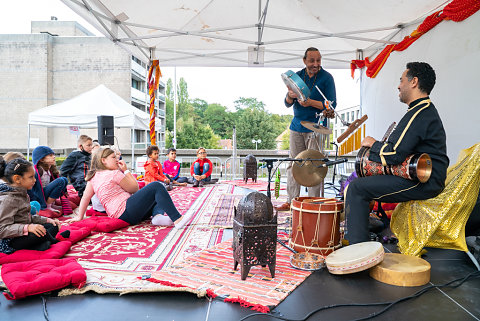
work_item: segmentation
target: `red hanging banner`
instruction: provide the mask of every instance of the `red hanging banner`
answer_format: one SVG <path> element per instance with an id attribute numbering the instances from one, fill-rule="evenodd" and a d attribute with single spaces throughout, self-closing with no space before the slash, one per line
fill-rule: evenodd
<path id="1" fill-rule="evenodd" d="M 354 77 L 354 73 L 357 68 L 363 68 L 367 66 L 366 75 L 371 78 L 375 78 L 387 60 L 391 52 L 396 51 L 402 51 L 406 49 L 424 34 L 433 28 L 443 20 L 451 20 L 457 22 L 464 20 L 472 15 L 480 9 L 480 0 L 453 0 L 442 10 L 434 13 L 427 17 L 410 35 L 405 37 L 402 41 L 394 45 L 388 45 L 377 55 L 373 61 L 370 61 L 368 57 L 363 60 L 351 60 L 351 76 Z"/>

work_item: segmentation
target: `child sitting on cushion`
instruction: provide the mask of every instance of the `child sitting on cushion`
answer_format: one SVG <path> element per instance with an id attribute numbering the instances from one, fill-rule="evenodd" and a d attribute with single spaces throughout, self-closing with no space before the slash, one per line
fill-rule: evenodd
<path id="1" fill-rule="evenodd" d="M 85 214 L 88 205 L 93 194 L 96 194 L 103 205 L 109 217 L 120 219 L 132 225 L 136 224 L 153 216 L 152 224 L 166 226 L 175 224 L 175 228 L 181 228 L 187 223 L 188 219 L 183 217 L 176 208 L 169 194 L 161 183 L 156 181 L 152 182 L 143 188 L 139 190 L 137 181 L 127 168 L 125 162 L 117 159 L 113 150 L 107 147 L 102 147 L 93 154 L 91 168 L 86 178 L 87 184 L 84 194 L 80 203 L 78 214 L 74 220 L 82 220 Z M 163 216 L 165 212 L 169 216 Z"/>
<path id="2" fill-rule="evenodd" d="M 187 186 L 187 178 L 185 177 L 179 177 L 181 167 L 180 163 L 176 160 L 176 149 L 172 147 L 168 149 L 167 154 L 168 159 L 164 161 L 163 166 L 163 172 L 167 178 L 171 180 L 174 185 Z"/>
<path id="3" fill-rule="evenodd" d="M 91 160 L 91 154 L 93 147 L 93 143 L 92 138 L 86 135 L 81 135 L 78 140 L 77 144 L 78 150 L 72 152 L 68 156 L 63 163 L 60 169 L 62 177 L 70 178 L 71 183 L 77 192 L 79 197 L 82 197 L 83 193 L 85 189 L 86 185 L 85 177 L 89 169 Z"/>
<path id="4" fill-rule="evenodd" d="M 173 190 L 172 181 L 164 175 L 161 163 L 158 161 L 159 155 L 159 149 L 156 145 L 152 145 L 147 147 L 146 153 L 149 158 L 144 164 L 145 172 L 144 177 L 145 185 L 155 181 L 159 181 L 165 184 L 168 191 Z"/>
<path id="5" fill-rule="evenodd" d="M 60 224 L 58 220 L 30 214 L 31 209 L 29 197 L 27 193 L 35 184 L 35 171 L 33 165 L 24 159 L 17 158 L 7 163 L 2 159 L 0 161 L 0 174 L 8 183 L 0 185 L 0 252 L 9 254 L 21 249 L 28 249 L 44 251 L 48 249 L 51 244 L 58 243 L 54 238 L 58 232 Z M 61 236 L 69 237 L 69 231 L 65 231 Z"/>
<path id="6" fill-rule="evenodd" d="M 32 153 L 32 159 L 36 171 L 35 176 L 36 181 L 32 189 L 28 191 L 28 193 L 32 201 L 38 201 L 40 204 L 42 209 L 47 209 L 59 212 L 58 211 L 59 207 L 53 205 L 54 201 L 62 195 L 66 194 L 68 181 L 66 177 L 59 177 L 59 172 L 56 166 L 55 159 L 55 153 L 49 146 L 37 146 Z"/>
<path id="7" fill-rule="evenodd" d="M 211 181 L 211 176 L 213 169 L 213 165 L 211 161 L 207 157 L 206 159 L 207 153 L 204 147 L 200 147 L 197 151 L 197 160 L 191 164 L 191 174 L 193 178 L 193 187 L 203 187 L 205 183 Z"/>

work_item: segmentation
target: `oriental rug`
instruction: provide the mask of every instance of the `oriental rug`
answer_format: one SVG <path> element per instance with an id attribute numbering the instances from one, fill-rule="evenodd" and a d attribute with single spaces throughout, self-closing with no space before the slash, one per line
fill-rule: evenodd
<path id="1" fill-rule="evenodd" d="M 234 263 L 231 245 L 231 240 L 222 243 L 211 249 L 207 249 L 185 259 L 184 261 L 157 272 L 151 274 L 152 280 L 139 280 L 146 283 L 167 284 L 181 291 L 193 292 L 203 296 L 209 290 L 209 296 L 213 292 L 222 299 L 235 302 L 240 300 L 250 306 L 260 305 L 270 307 L 276 306 L 311 274 L 311 272 L 295 269 L 290 266 L 290 260 L 291 252 L 281 246 L 277 247 L 275 277 L 271 277 L 268 267 L 255 266 L 250 269 L 249 274 L 246 280 L 241 281 L 241 268 L 233 270 Z"/>
<path id="2" fill-rule="evenodd" d="M 257 191 L 267 191 L 268 183 L 267 181 L 259 180 L 256 181 L 258 182 L 254 182 L 250 179 L 249 179 L 246 184 L 243 180 L 231 180 L 221 181 L 218 183 L 227 184 L 250 189 Z M 275 183 L 272 181 L 270 184 L 270 191 L 274 191 L 275 187 Z M 287 185 L 284 183 L 282 184 L 281 185 L 280 190 L 284 190 L 286 189 L 285 185 Z"/>
<path id="3" fill-rule="evenodd" d="M 228 228 L 233 228 L 234 208 L 237 207 L 240 201 L 245 195 L 231 194 L 225 194 L 221 195 L 213 214 L 212 219 L 209 223 L 212 227 L 213 226 Z M 290 231 L 291 223 L 291 211 L 283 211 L 277 213 L 278 231 Z M 272 204 L 276 206 L 280 205 L 286 202 L 288 196 L 284 195 L 280 195 L 278 199 L 274 199 L 272 196 Z"/>
<path id="4" fill-rule="evenodd" d="M 149 221 L 133 226 L 129 226 L 111 233 L 97 233 L 73 245 L 65 257 L 75 258 L 86 271 L 87 275 L 87 281 L 85 287 L 78 289 L 63 289 L 59 295 L 79 294 L 89 291 L 94 291 L 98 293 L 116 293 L 166 291 L 172 290 L 156 284 L 143 283 L 137 278 L 163 269 L 171 265 L 177 264 L 189 256 L 222 242 L 223 228 L 214 228 L 208 225 L 212 219 L 213 211 L 221 195 L 233 192 L 234 187 L 227 185 L 216 185 L 203 188 L 196 188 L 182 187 L 176 188 L 170 193 L 174 202 L 181 213 L 190 217 L 190 223 L 184 228 L 162 227 L 151 225 Z"/>

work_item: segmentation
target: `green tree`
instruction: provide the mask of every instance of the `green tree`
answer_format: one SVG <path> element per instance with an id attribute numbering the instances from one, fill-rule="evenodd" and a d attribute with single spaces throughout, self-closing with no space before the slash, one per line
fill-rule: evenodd
<path id="1" fill-rule="evenodd" d="M 237 141 L 237 147 L 240 149 L 250 149 L 256 146 L 252 143 L 252 139 L 261 139 L 261 143 L 257 145 L 259 149 L 275 149 L 275 139 L 277 135 L 274 134 L 274 125 L 271 119 L 271 115 L 265 111 L 265 104 L 255 98 L 246 98 L 240 97 L 240 99 L 234 102 L 237 112 L 241 115 L 237 115 L 238 119 L 236 123 Z"/>
<path id="2" fill-rule="evenodd" d="M 201 146 L 208 149 L 219 149 L 219 138 L 208 125 L 197 126 L 193 124 L 193 119 L 186 122 L 182 120 L 178 126 L 177 135 L 177 148 L 182 149 L 195 149 Z"/>
<path id="3" fill-rule="evenodd" d="M 173 100 L 166 98 L 165 106 L 166 110 L 166 129 L 169 131 L 173 131 L 174 125 L 174 118 L 173 111 L 174 105 Z"/>
<path id="4" fill-rule="evenodd" d="M 290 148 L 289 144 L 290 130 L 287 130 L 287 132 L 284 132 L 286 133 L 281 136 L 282 140 L 280 148 L 283 150 L 289 150 Z"/>
<path id="5" fill-rule="evenodd" d="M 192 102 L 193 109 L 195 113 L 201 121 L 204 121 L 205 113 L 205 112 L 208 107 L 208 103 L 204 100 L 197 98 L 195 98 Z"/>
<path id="6" fill-rule="evenodd" d="M 233 117 L 232 113 L 227 111 L 226 107 L 219 104 L 209 104 L 205 111 L 204 115 L 204 119 L 205 123 L 208 123 L 214 132 L 216 134 L 222 138 L 231 138 L 234 124 Z"/>
<path id="7" fill-rule="evenodd" d="M 166 85 L 166 89 L 165 92 L 166 98 L 172 101 L 174 100 L 173 83 L 171 79 L 172 78 L 169 78 Z"/>

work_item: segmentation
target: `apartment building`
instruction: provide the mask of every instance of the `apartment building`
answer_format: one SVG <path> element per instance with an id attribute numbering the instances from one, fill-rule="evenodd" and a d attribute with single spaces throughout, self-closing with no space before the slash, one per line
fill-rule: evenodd
<path id="1" fill-rule="evenodd" d="M 31 21 L 31 34 L 0 34 L 0 82 L 0 111 L 3 115 L 0 120 L 0 149 L 27 151 L 27 134 L 28 114 L 38 109 L 67 100 L 103 84 L 135 107 L 148 113 L 147 65 L 107 38 L 95 36 L 77 22 L 53 21 Z M 30 146 L 47 145 L 53 148 L 73 148 L 76 144 L 77 135 L 68 128 L 50 128 L 31 126 Z M 133 137 L 130 129 L 115 128 L 116 144 L 127 153 L 131 149 L 132 137 L 137 149 L 144 150 L 149 141 L 149 131 L 136 130 Z M 157 143 L 162 149 L 165 144 L 165 84 L 160 81 L 159 91 L 155 102 L 156 110 L 156 121 Z M 81 129 L 79 134 L 86 134 L 97 139 L 97 129 Z"/>

